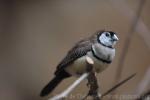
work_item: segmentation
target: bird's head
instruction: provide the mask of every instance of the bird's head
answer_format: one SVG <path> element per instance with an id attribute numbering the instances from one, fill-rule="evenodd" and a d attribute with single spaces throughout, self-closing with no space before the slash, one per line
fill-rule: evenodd
<path id="1" fill-rule="evenodd" d="M 119 40 L 116 34 L 117 33 L 115 33 L 111 31 L 100 31 L 99 33 L 98 31 L 97 38 L 98 42 L 103 45 L 107 47 L 114 48 L 115 45 L 118 40 Z"/>

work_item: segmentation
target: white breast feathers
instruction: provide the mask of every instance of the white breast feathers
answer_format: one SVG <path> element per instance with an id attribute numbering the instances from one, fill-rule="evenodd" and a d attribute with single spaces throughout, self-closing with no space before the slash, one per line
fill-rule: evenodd
<path id="1" fill-rule="evenodd" d="M 93 50 L 96 55 L 97 56 L 102 59 L 109 61 L 112 61 L 115 55 L 115 49 L 113 48 L 109 48 L 98 43 L 96 43 L 92 45 L 92 48 Z"/>

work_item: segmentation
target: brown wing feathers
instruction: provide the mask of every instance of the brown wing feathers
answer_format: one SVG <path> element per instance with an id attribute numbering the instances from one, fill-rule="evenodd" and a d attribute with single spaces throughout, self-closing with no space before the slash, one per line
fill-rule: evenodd
<path id="1" fill-rule="evenodd" d="M 55 74 L 57 74 L 58 73 L 66 67 L 68 66 L 66 65 L 68 65 L 77 59 L 85 55 L 86 55 L 87 52 L 91 50 L 92 45 L 93 41 L 89 41 L 92 39 L 84 39 L 86 40 L 82 40 L 77 43 L 67 54 L 65 58 L 61 61 L 57 67 Z"/>

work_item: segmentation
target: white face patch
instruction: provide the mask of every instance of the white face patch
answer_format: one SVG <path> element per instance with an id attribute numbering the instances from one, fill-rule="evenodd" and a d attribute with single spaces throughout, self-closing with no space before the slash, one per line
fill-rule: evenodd
<path id="1" fill-rule="evenodd" d="M 114 46 L 116 43 L 117 42 L 113 40 L 113 38 L 114 36 L 116 38 L 118 36 L 114 35 L 112 38 L 111 34 L 108 32 L 104 32 L 100 35 L 99 40 L 103 45 L 110 47 L 114 47 Z M 117 38 L 117 39 L 118 39 L 119 38 Z"/>

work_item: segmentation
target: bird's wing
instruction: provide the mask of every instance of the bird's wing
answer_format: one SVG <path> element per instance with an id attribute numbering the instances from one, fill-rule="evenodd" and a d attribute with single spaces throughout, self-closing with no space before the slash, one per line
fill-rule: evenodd
<path id="1" fill-rule="evenodd" d="M 58 64 L 55 74 L 57 74 L 58 73 L 70 64 L 77 59 L 87 54 L 87 52 L 91 50 L 92 46 L 92 43 L 95 42 L 89 39 L 84 39 L 86 40 L 82 40 L 77 43 L 67 54 L 65 58 Z"/>

